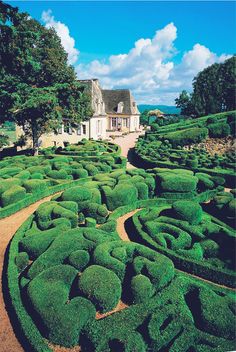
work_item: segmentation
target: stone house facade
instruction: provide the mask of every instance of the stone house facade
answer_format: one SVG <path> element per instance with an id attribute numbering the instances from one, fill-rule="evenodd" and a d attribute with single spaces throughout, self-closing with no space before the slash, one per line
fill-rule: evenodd
<path id="1" fill-rule="evenodd" d="M 75 144 L 84 138 L 97 140 L 102 139 L 107 139 L 107 131 L 133 132 L 139 129 L 139 120 L 140 114 L 130 91 L 126 89 L 122 90 L 102 90 L 97 79 L 92 79 L 88 80 L 80 80 L 81 83 L 87 86 L 87 91 L 91 98 L 92 109 L 94 113 L 88 120 L 82 122 L 75 128 L 70 127 L 65 122 L 59 129 L 57 134 L 53 133 L 45 134 L 39 138 L 39 146 L 45 148 L 51 146 L 64 146 L 65 143 Z M 21 128 L 17 126 L 16 131 L 17 136 L 19 136 L 23 133 Z"/>

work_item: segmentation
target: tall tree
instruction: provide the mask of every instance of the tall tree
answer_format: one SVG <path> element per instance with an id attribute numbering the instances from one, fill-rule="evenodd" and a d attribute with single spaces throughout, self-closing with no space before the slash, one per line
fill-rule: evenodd
<path id="1" fill-rule="evenodd" d="M 231 57 L 231 58 L 220 64 L 214 64 L 208 67 L 202 71 L 194 78 L 193 83 L 193 92 L 191 102 L 196 112 L 197 116 L 201 116 L 219 112 L 234 110 L 236 109 L 236 101 L 235 97 L 236 91 L 236 56 Z"/>
<path id="2" fill-rule="evenodd" d="M 38 143 L 38 139 L 43 133 L 55 130 L 65 117 L 71 124 L 79 122 L 92 114 L 89 99 L 84 87 L 77 82 L 74 70 L 67 62 L 67 54 L 61 44 L 61 42 L 54 29 L 47 29 L 34 19 L 30 18 L 27 13 L 19 13 L 18 9 L 4 3 L 0 1 L 0 118 L 0 122 L 11 120 L 24 128 L 26 135 L 33 139 L 33 148 L 37 153 Z"/>
<path id="3" fill-rule="evenodd" d="M 181 115 L 188 116 L 193 114 L 194 112 L 194 111 L 191 100 L 191 95 L 186 92 L 188 91 L 184 90 L 180 93 L 180 94 L 178 98 L 175 99 L 175 103 L 176 107 L 180 108 L 181 110 Z"/>

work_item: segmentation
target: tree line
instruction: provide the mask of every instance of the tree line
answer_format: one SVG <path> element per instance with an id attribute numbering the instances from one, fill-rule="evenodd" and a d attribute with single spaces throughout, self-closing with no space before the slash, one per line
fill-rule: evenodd
<path id="1" fill-rule="evenodd" d="M 90 99 L 85 86 L 81 85 L 76 79 L 76 75 L 73 67 L 68 65 L 67 54 L 62 46 L 60 39 L 53 28 L 46 28 L 26 13 L 20 13 L 17 7 L 13 7 L 1 1 L 0 2 L 0 124 L 6 121 L 12 121 L 22 127 L 26 136 L 32 139 L 34 152 L 37 153 L 39 137 L 43 134 L 52 131 L 56 132 L 61 125 L 63 121 L 67 121 L 72 126 L 87 118 L 89 118 L 92 114 Z"/>
<path id="2" fill-rule="evenodd" d="M 179 97 L 175 99 L 176 106 L 182 109 L 180 114 L 190 116 L 202 116 L 227 111 L 236 110 L 236 56 L 232 56 L 223 63 L 216 63 L 201 71 L 193 80 L 193 91 L 190 95 L 185 89 L 180 93 Z"/>

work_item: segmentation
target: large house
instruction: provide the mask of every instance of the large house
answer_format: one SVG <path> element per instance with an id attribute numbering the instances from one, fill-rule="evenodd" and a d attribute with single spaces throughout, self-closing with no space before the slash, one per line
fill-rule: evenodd
<path id="1" fill-rule="evenodd" d="M 140 118 L 140 113 L 132 95 L 128 89 L 116 90 L 102 90 L 97 79 L 92 79 L 90 80 L 80 80 L 81 83 L 87 86 L 87 90 L 91 97 L 91 101 L 93 113 L 93 116 L 86 121 L 81 122 L 76 128 L 72 127 L 65 123 L 62 125 L 57 134 L 54 133 L 46 134 L 40 137 L 39 142 L 40 147 L 58 146 L 62 146 L 66 143 L 74 144 L 84 138 L 88 139 L 93 138 L 94 140 L 105 139 L 109 136 L 109 132 L 117 131 L 122 132 L 133 132 L 139 130 Z M 22 130 L 17 126 L 17 134 L 18 136 L 22 134 Z"/>

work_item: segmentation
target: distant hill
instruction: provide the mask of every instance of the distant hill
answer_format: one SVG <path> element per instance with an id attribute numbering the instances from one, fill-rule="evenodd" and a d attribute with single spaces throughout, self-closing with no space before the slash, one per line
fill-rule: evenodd
<path id="1" fill-rule="evenodd" d="M 138 108 L 141 113 L 145 110 L 153 110 L 158 109 L 162 111 L 163 113 L 172 114 L 180 114 L 180 109 L 175 107 L 175 106 L 157 105 L 138 105 Z"/>

